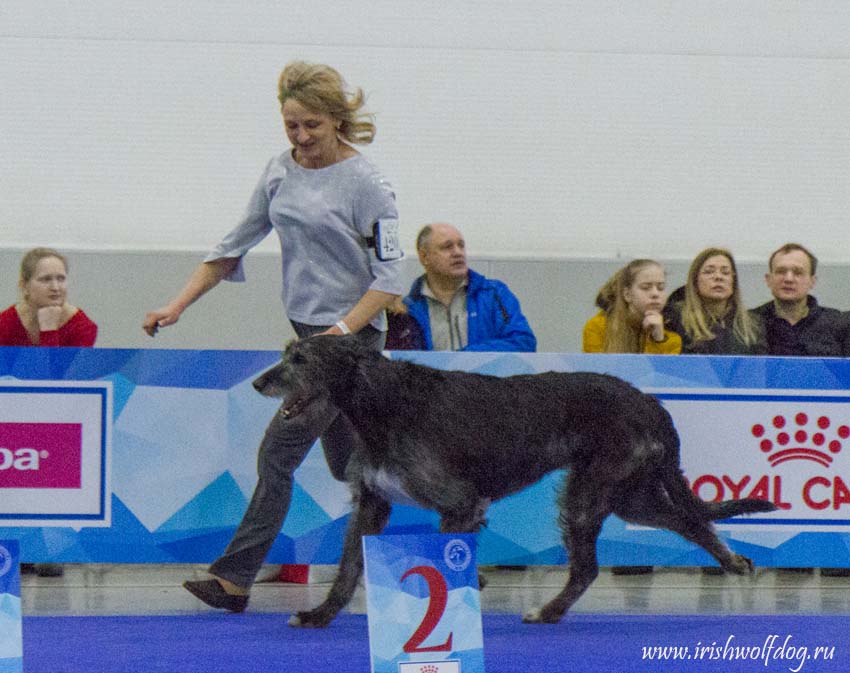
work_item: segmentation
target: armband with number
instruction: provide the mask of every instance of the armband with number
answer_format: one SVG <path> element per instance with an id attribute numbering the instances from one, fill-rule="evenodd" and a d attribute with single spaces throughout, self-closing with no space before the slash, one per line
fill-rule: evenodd
<path id="1" fill-rule="evenodd" d="M 399 240 L 399 224 L 397 219 L 391 219 L 379 219 L 372 226 L 372 236 L 366 238 L 367 246 L 375 249 L 376 257 L 381 261 L 390 261 L 402 258 L 403 256 Z"/>

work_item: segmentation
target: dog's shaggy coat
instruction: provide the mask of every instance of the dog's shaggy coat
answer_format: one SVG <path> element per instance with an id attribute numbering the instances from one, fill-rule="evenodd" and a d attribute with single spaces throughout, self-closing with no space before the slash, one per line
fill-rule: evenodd
<path id="1" fill-rule="evenodd" d="M 326 626 L 350 600 L 363 569 L 361 536 L 380 533 L 389 517 L 393 495 L 379 484 L 396 483 L 415 502 L 440 514 L 443 532 L 476 532 L 483 523 L 488 504 L 531 485 L 553 470 L 569 469 L 559 499 L 559 520 L 569 557 L 569 579 L 564 589 L 545 605 L 524 615 L 525 622 L 557 622 L 598 576 L 596 541 L 605 519 L 612 513 L 629 522 L 669 529 L 707 550 L 728 573 L 752 573 L 752 561 L 731 551 L 716 535 L 711 521 L 747 513 L 772 511 L 776 507 L 768 501 L 749 498 L 707 504 L 691 492 L 679 466 L 679 438 L 667 410 L 655 399 L 616 377 L 594 373 L 555 373 L 496 377 L 456 371 L 444 371 L 406 362 L 389 360 L 350 337 L 318 336 L 288 344 L 281 362 L 255 380 L 254 387 L 264 395 L 285 398 L 279 412 L 294 419 L 318 398 L 327 398 L 351 420 L 362 441 L 356 446 L 347 473 L 354 497 L 354 508 L 347 530 L 338 574 L 325 601 L 315 609 L 298 613 L 289 620 L 295 626 Z"/>

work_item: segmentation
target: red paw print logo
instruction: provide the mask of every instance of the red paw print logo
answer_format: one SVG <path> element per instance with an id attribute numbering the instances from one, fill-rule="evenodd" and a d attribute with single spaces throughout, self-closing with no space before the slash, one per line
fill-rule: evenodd
<path id="1" fill-rule="evenodd" d="M 850 426 L 843 424 L 833 428 L 833 422 L 825 415 L 812 420 L 805 412 L 799 412 L 789 419 L 782 415 L 775 416 L 768 427 L 762 424 L 754 424 L 751 430 L 752 435 L 760 440 L 760 450 L 766 454 L 771 467 L 792 460 L 807 460 L 815 462 L 825 467 L 829 466 L 833 460 L 832 454 L 838 454 L 843 449 L 842 440 L 847 440 L 850 435 Z"/>
<path id="2" fill-rule="evenodd" d="M 439 669 L 437 666 L 428 664 L 430 665 L 425 665 L 420 668 L 420 673 L 439 673 Z"/>

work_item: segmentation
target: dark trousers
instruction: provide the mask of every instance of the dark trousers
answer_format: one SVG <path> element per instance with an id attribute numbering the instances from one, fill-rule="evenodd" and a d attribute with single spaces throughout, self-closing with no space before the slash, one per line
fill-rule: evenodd
<path id="1" fill-rule="evenodd" d="M 353 443 L 358 441 L 357 434 L 347 417 L 330 404 L 316 402 L 295 418 L 289 419 L 277 412 L 271 421 L 258 450 L 258 480 L 250 502 L 241 522 L 225 551 L 209 568 L 210 573 L 247 589 L 252 585 L 285 520 L 290 504 L 294 473 L 316 440 L 320 437 L 327 463 L 334 478 L 343 481 L 346 466 L 351 455 Z M 378 350 L 383 347 L 385 333 L 368 326 L 356 335 L 370 346 Z M 292 323 L 300 339 L 322 331 L 328 328 Z"/>

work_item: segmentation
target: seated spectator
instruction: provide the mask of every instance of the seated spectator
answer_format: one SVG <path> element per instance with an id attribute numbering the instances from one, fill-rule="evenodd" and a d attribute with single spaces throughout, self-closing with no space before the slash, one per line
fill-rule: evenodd
<path id="1" fill-rule="evenodd" d="M 67 302 L 67 280 L 68 266 L 66 258 L 56 251 L 48 248 L 36 248 L 27 252 L 22 258 L 18 283 L 21 300 L 0 313 L 0 346 L 55 346 L 90 347 L 94 345 L 97 335 L 97 325 L 80 309 Z M 35 573 L 42 577 L 57 577 L 63 574 L 62 565 L 53 563 L 21 563 L 22 573 Z"/>
<path id="2" fill-rule="evenodd" d="M 774 299 L 754 309 L 764 324 L 769 355 L 792 356 L 842 357 L 850 355 L 850 316 L 836 309 L 819 306 L 815 297 L 810 294 L 816 283 L 817 258 L 801 244 L 787 243 L 775 251 L 769 258 L 769 270 L 765 278 Z"/>
<path id="3" fill-rule="evenodd" d="M 679 354 L 683 343 L 677 333 L 664 329 L 662 313 L 666 302 L 666 276 L 663 267 L 657 262 L 647 259 L 635 259 L 615 273 L 602 287 L 597 295 L 596 304 L 601 311 L 586 323 L 583 332 L 583 352 L 595 353 Z M 611 572 L 616 575 L 635 575 L 652 573 L 653 566 L 614 566 Z"/>
<path id="4" fill-rule="evenodd" d="M 836 309 L 820 306 L 814 296 L 810 294 L 816 283 L 817 258 L 805 247 L 796 243 L 786 243 L 770 255 L 769 269 L 765 279 L 774 299 L 754 309 L 764 323 L 769 355 L 796 356 L 838 357 L 850 355 L 850 316 Z M 840 577 L 850 576 L 850 568 L 821 568 L 821 574 L 825 576 Z M 812 568 L 790 568 L 786 570 L 814 572 Z"/>
<path id="5" fill-rule="evenodd" d="M 620 353 L 677 354 L 681 352 L 682 342 L 678 334 L 665 329 L 662 314 L 666 299 L 666 277 L 663 267 L 657 262 L 645 258 L 632 261 L 612 276 L 599 291 L 595 304 L 602 310 L 584 325 L 582 352 L 593 353 Z"/>
<path id="6" fill-rule="evenodd" d="M 464 237 L 454 226 L 443 222 L 424 226 L 417 236 L 417 252 L 425 273 L 414 281 L 409 293 L 404 299 L 408 312 L 420 326 L 424 343 L 424 350 L 533 352 L 536 348 L 536 339 L 520 307 L 519 301 L 503 282 L 487 278 L 468 268 Z"/>
<path id="7" fill-rule="evenodd" d="M 425 273 L 415 280 L 403 303 L 414 325 L 404 326 L 402 315 L 389 313 L 388 350 L 392 341 L 397 341 L 394 332 L 403 334 L 407 331 L 406 345 L 415 350 L 492 351 L 533 352 L 536 348 L 536 338 L 521 310 L 518 300 L 504 282 L 488 278 L 468 268 L 464 237 L 457 228 L 448 223 L 436 223 L 423 226 L 417 236 L 417 253 Z M 523 565 L 496 565 L 501 569 L 524 569 Z"/>
<path id="8" fill-rule="evenodd" d="M 761 320 L 745 308 L 741 294 L 737 269 L 731 252 L 722 248 L 711 247 L 700 252 L 693 261 L 688 272 L 686 284 L 671 294 L 664 312 L 667 324 L 683 338 L 683 353 L 707 355 L 759 355 L 768 353 Z M 721 575 L 725 572 L 718 565 L 702 567 L 703 574 Z"/>
<path id="9" fill-rule="evenodd" d="M 57 346 L 90 347 L 94 345 L 97 335 L 97 325 L 79 308 L 67 302 L 67 275 L 68 267 L 66 258 L 56 251 L 48 248 L 36 248 L 27 252 L 21 260 L 19 281 L 20 301 L 0 313 L 0 346 Z"/>
<path id="10" fill-rule="evenodd" d="M 725 249 L 712 247 L 704 250 L 697 255 L 691 264 L 685 285 L 672 294 L 665 308 L 664 313 L 668 326 L 681 336 L 683 344 L 682 352 L 688 354 L 717 355 L 758 355 L 767 353 L 767 347 L 760 319 L 747 310 L 742 300 L 737 270 L 732 253 Z"/>

